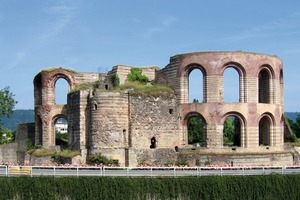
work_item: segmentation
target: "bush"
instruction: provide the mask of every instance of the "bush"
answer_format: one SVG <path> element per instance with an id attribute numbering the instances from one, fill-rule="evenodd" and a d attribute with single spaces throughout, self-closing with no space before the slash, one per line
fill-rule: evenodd
<path id="1" fill-rule="evenodd" d="M 118 87 L 120 83 L 120 80 L 117 74 L 113 75 L 111 79 L 113 87 Z"/>
<path id="2" fill-rule="evenodd" d="M 48 156 L 52 156 L 55 152 L 54 150 L 50 149 L 34 149 L 30 151 L 32 153 L 30 154 L 37 157 Z M 29 151 L 28 152 L 29 154 Z"/>
<path id="3" fill-rule="evenodd" d="M 126 82 L 126 83 L 120 86 L 120 90 L 132 89 L 132 91 L 129 91 L 133 94 L 138 94 L 136 95 L 146 96 L 159 97 L 161 96 L 172 97 L 174 96 L 174 92 L 171 87 L 167 86 L 159 85 L 146 85 L 139 82 Z"/>
<path id="4" fill-rule="evenodd" d="M 175 165 L 180 166 L 188 166 L 189 164 L 187 160 L 183 159 L 176 161 Z"/>
<path id="5" fill-rule="evenodd" d="M 107 157 L 102 155 L 101 153 L 98 153 L 93 155 L 87 156 L 87 158 L 86 163 L 90 165 L 95 165 L 99 164 L 108 165 L 112 165 L 119 166 L 119 161 L 117 160 L 108 159 Z"/>
<path id="6" fill-rule="evenodd" d="M 126 82 L 127 81 L 133 82 L 136 81 L 143 83 L 147 83 L 149 81 L 148 77 L 142 74 L 142 69 L 140 68 L 131 68 L 130 72 L 127 76 Z"/>

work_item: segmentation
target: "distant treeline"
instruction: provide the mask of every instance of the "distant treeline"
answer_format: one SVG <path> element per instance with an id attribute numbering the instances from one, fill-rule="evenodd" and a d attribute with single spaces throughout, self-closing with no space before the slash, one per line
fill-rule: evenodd
<path id="1" fill-rule="evenodd" d="M 52 176 L 30 177 L 23 176 L 17 177 L 0 177 L 0 199 L 70 199 L 74 200 L 91 199 L 115 200 L 138 199 L 142 200 L 155 199 L 168 199 L 172 200 L 177 199 L 191 200 L 198 199 L 220 199 L 224 200 L 257 199 L 286 199 L 293 200 L 300 199 L 300 173 L 293 175 L 271 175 L 249 176 L 218 176 L 196 177 L 159 177 L 155 178 L 143 177 L 50 177 Z"/>
<path id="2" fill-rule="evenodd" d="M 1 119 L 1 121 L 3 125 L 3 127 L 14 131 L 17 129 L 18 125 L 18 124 L 23 123 L 34 122 L 34 110 L 32 109 L 26 109 L 28 110 L 22 109 L 17 109 L 19 110 L 14 110 L 14 111 L 13 115 L 9 118 L 8 118 L 5 117 Z M 294 121 L 295 121 L 298 116 L 300 116 L 300 112 L 286 112 L 285 115 L 290 119 Z"/>
<path id="3" fill-rule="evenodd" d="M 5 117 L 1 119 L 1 123 L 3 124 L 3 127 L 14 131 L 16 130 L 19 124 L 24 123 L 34 122 L 34 110 L 32 109 L 25 110 L 17 109 L 19 110 L 14 110 L 14 111 L 11 117 L 9 118 Z"/>

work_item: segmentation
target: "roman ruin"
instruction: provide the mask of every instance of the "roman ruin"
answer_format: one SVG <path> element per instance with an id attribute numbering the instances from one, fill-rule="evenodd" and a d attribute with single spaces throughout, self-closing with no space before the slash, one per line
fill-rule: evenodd
<path id="1" fill-rule="evenodd" d="M 292 154 L 284 149 L 284 128 L 283 63 L 277 56 L 239 51 L 231 52 L 199 52 L 180 54 L 171 57 L 169 63 L 164 68 L 152 67 L 142 68 L 142 72 L 149 80 L 159 85 L 164 85 L 172 88 L 172 93 L 168 95 L 149 96 L 134 93 L 129 89 L 117 91 L 112 79 L 118 75 L 120 81 L 120 85 L 124 84 L 132 67 L 120 65 L 115 66 L 107 73 L 86 73 L 60 68 L 55 68 L 41 71 L 34 77 L 34 93 L 35 127 L 34 143 L 45 148 L 55 146 L 55 121 L 59 118 L 65 118 L 68 122 L 68 148 L 80 151 L 83 158 L 89 155 L 100 153 L 108 157 L 119 161 L 121 166 L 136 166 L 144 163 L 149 164 L 162 164 L 168 161 L 174 162 L 179 159 L 184 159 L 194 166 L 196 161 L 220 164 L 293 164 Z M 224 97 L 224 77 L 225 71 L 230 68 L 238 72 L 239 82 L 239 100 L 235 102 L 225 102 Z M 199 85 L 204 97 L 197 102 L 189 102 L 189 76 L 194 69 L 200 70 L 202 74 L 202 89 Z M 203 122 L 202 142 L 196 144 L 189 142 L 188 122 L 195 117 Z M 55 86 L 58 79 L 65 79 L 69 86 L 67 104 L 63 105 L 55 103 Z M 232 145 L 224 145 L 224 136 L 223 132 L 225 120 L 229 117 L 234 120 L 235 128 L 235 139 Z"/>

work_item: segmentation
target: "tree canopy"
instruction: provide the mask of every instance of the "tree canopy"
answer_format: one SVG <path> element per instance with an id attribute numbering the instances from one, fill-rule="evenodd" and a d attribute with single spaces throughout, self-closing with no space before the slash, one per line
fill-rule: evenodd
<path id="1" fill-rule="evenodd" d="M 4 89 L 0 90 L 0 122 L 1 122 L 1 118 L 5 116 L 8 117 L 9 117 L 12 115 L 13 111 L 14 108 L 17 103 L 18 102 L 14 100 L 14 94 L 10 92 L 9 87 L 5 87 Z M 9 143 L 13 140 L 13 134 L 11 130 L 5 129 L 3 128 L 1 123 L 0 124 L 0 144 Z"/>
<path id="2" fill-rule="evenodd" d="M 0 90 L 0 118 L 4 117 L 2 116 L 6 116 L 8 117 L 12 115 L 13 111 L 14 108 L 17 103 L 18 102 L 14 100 L 14 94 L 10 92 L 9 87 L 5 87 L 4 89 Z"/>

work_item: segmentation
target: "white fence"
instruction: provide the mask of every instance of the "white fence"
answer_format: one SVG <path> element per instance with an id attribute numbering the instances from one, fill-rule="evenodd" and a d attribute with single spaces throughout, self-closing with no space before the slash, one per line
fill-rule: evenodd
<path id="1" fill-rule="evenodd" d="M 110 176 L 145 177 L 168 177 L 191 176 L 212 176 L 235 175 L 258 175 L 281 174 L 296 174 L 300 173 L 300 166 L 262 166 L 240 167 L 105 167 L 93 167 L 71 166 L 12 166 L 0 165 L 0 176 L 22 176 L 20 175 L 29 176 Z"/>

